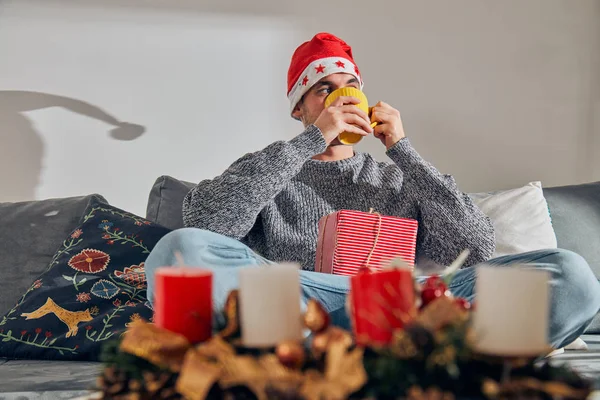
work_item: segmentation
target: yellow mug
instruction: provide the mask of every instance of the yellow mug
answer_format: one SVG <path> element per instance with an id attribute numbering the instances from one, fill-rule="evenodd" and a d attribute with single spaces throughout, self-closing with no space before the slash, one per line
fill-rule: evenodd
<path id="1" fill-rule="evenodd" d="M 359 89 L 352 87 L 344 87 L 336 90 L 329 94 L 325 101 L 325 107 L 329 107 L 334 100 L 341 96 L 349 96 L 358 98 L 361 102 L 355 105 L 358 107 L 370 116 L 372 108 L 369 108 L 366 95 Z M 337 137 L 342 144 L 349 145 L 357 143 L 364 137 L 358 134 L 349 132 L 343 132 Z M 370 126 L 374 128 L 378 123 L 373 122 Z"/>

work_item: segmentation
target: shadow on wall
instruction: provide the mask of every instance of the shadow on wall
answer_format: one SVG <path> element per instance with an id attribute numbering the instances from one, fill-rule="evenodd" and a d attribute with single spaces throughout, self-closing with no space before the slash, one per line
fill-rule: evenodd
<path id="1" fill-rule="evenodd" d="M 19 201 L 35 199 L 35 190 L 39 183 L 44 153 L 44 145 L 40 134 L 36 132 L 33 122 L 23 113 L 30 111 L 53 107 L 61 107 L 71 111 L 116 126 L 108 132 L 113 139 L 121 141 L 128 141 L 138 139 L 145 131 L 145 126 L 123 122 L 98 107 L 83 101 L 71 98 L 45 93 L 25 91 L 6 91 L 0 90 L 0 201 Z"/>

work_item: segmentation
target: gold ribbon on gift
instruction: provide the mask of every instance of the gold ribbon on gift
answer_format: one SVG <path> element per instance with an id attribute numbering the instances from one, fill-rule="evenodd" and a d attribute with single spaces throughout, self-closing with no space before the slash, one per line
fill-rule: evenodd
<path id="1" fill-rule="evenodd" d="M 371 259 L 374 253 L 380 236 L 382 223 L 382 217 L 380 213 L 374 211 L 374 208 L 370 208 L 369 213 L 370 214 L 374 214 L 378 216 L 378 220 L 377 224 L 376 233 L 373 245 L 368 255 L 367 259 L 365 263 L 365 268 L 371 269 L 370 265 Z"/>

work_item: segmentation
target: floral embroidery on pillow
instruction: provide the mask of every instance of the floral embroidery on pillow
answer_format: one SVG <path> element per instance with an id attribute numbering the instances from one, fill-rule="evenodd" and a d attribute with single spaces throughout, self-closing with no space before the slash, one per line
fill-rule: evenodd
<path id="1" fill-rule="evenodd" d="M 97 201 L 88 207 L 80 223 L 63 242 L 52 259 L 46 271 L 36 279 L 8 313 L 0 319 L 0 357 L 15 358 L 44 359 L 98 360 L 102 342 L 116 335 L 122 334 L 132 322 L 140 319 L 152 320 L 152 312 L 146 297 L 146 278 L 144 266 L 145 260 L 153 247 L 170 230 L 127 212 Z"/>

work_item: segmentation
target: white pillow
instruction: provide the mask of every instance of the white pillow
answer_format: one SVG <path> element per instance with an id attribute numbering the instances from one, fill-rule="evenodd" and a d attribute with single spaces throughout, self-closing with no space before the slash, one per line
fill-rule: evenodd
<path id="1" fill-rule="evenodd" d="M 473 193 L 469 194 L 474 203 L 485 213 L 489 216 L 495 228 L 496 240 L 496 250 L 492 257 L 497 257 L 531 251 L 557 247 L 557 240 L 551 222 L 548 206 L 542 190 L 541 182 L 536 181 L 519 188 L 501 191 L 485 193 Z"/>

